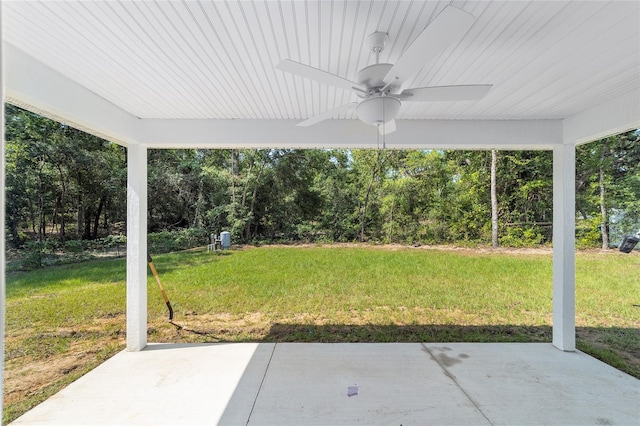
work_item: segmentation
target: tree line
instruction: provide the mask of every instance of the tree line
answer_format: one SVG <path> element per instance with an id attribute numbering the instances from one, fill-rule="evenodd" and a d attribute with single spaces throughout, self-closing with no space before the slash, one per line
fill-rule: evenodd
<path id="1" fill-rule="evenodd" d="M 259 243 L 289 241 L 341 242 L 360 241 L 415 244 L 491 244 L 492 230 L 497 230 L 494 243 L 510 246 L 525 246 L 550 243 L 552 231 L 552 153 L 548 151 L 356 150 L 314 150 L 264 149 L 216 150 L 148 150 L 148 232 L 197 230 L 204 236 L 228 229 L 237 243 Z M 31 241 L 66 241 L 89 240 L 126 232 L 126 148 L 6 104 L 6 221 L 8 245 L 18 248 Z M 577 147 L 576 208 L 578 244 L 585 246 L 608 246 L 623 233 L 636 232 L 640 219 L 640 132 L 634 131 Z"/>

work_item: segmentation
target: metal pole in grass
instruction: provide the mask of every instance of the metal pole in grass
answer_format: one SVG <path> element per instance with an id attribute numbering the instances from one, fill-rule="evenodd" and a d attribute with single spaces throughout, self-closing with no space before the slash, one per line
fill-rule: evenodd
<path id="1" fill-rule="evenodd" d="M 626 253 L 630 253 L 634 248 L 640 241 L 640 231 L 635 235 L 628 235 L 624 237 L 622 242 L 619 247 L 619 251 Z M 640 307 L 640 304 L 634 304 L 633 307 Z"/>
<path id="2" fill-rule="evenodd" d="M 151 256 L 147 252 L 147 258 L 148 264 L 157 283 L 163 298 L 166 304 L 169 311 L 169 321 L 172 322 L 173 318 L 173 310 L 172 306 L 164 289 L 161 282 L 157 271 L 152 260 Z"/>
<path id="3" fill-rule="evenodd" d="M 149 253 L 147 253 L 147 258 L 148 264 L 157 283 L 163 298 L 169 311 L 169 323 L 175 326 L 178 330 L 182 330 L 193 333 L 205 336 L 212 336 L 212 332 L 196 330 L 184 326 L 177 323 L 173 321 L 174 312 L 172 306 L 166 293 L 160 280 L 159 275 L 156 269 L 152 259 Z"/>

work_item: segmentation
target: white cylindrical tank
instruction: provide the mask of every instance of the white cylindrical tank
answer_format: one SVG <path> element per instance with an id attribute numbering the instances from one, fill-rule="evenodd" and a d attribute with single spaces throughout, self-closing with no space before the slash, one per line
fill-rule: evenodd
<path id="1" fill-rule="evenodd" d="M 231 245 L 231 236 L 230 232 L 226 231 L 222 231 L 220 235 L 222 249 L 229 249 Z"/>

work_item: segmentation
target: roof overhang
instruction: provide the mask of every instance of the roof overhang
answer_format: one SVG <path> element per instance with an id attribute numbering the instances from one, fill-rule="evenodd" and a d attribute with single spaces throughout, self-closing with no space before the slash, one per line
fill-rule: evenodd
<path id="1" fill-rule="evenodd" d="M 297 127 L 298 117 L 259 118 L 239 116 L 230 118 L 166 117 L 139 117 L 91 87 L 48 63 L 39 48 L 25 49 L 26 44 L 19 48 L 6 36 L 3 45 L 6 98 L 9 102 L 123 145 L 137 143 L 154 148 L 228 148 L 233 147 L 276 148 L 374 148 L 382 145 L 376 129 L 352 118 L 328 120 L 309 128 Z M 386 135 L 384 143 L 388 148 L 459 149 L 549 149 L 558 144 L 581 144 L 640 126 L 640 24 L 631 29 L 627 27 L 602 35 L 598 52 L 610 52 L 611 57 L 632 57 L 626 64 L 634 65 L 620 77 L 605 66 L 598 65 L 598 75 L 592 75 L 587 68 L 580 73 L 594 90 L 591 101 L 583 100 L 567 110 L 572 114 L 565 116 L 537 112 L 534 116 L 501 112 L 500 105 L 487 105 L 487 118 L 477 118 L 479 114 L 436 115 L 407 119 L 411 114 L 400 115 L 396 132 Z M 567 5 L 585 15 L 573 24 L 578 35 L 586 24 L 601 25 L 616 23 L 631 11 L 640 22 L 640 7 L 626 1 L 623 8 L 597 4 L 576 2 Z M 558 52 L 579 52 L 587 49 L 576 34 L 568 34 L 557 43 L 564 46 Z M 528 101 L 537 88 L 533 86 L 517 96 L 505 93 L 505 101 L 514 105 Z M 554 72 L 568 71 L 572 61 L 578 64 L 595 64 L 594 58 L 571 57 L 568 62 L 557 58 L 561 63 Z M 549 38 L 556 33 L 548 28 L 556 24 L 557 15 L 538 25 L 546 32 L 539 39 Z M 487 31 L 501 22 L 485 19 L 484 15 L 479 18 Z M 77 18 L 66 17 L 72 25 L 72 19 L 89 18 L 82 7 L 77 7 Z M 98 66 L 99 62 L 91 63 L 91 59 L 74 58 L 87 67 Z M 531 1 L 532 7 L 523 7 L 521 13 L 541 8 Z M 518 69 L 506 77 L 518 78 L 524 70 Z M 247 80 L 259 78 L 260 69 L 247 76 Z M 545 19 L 541 12 L 534 12 L 530 19 Z M 541 104 L 552 102 L 556 99 L 549 95 L 549 99 L 539 98 Z M 81 2 L 60 2 L 73 8 Z M 506 5 L 497 7 L 493 3 L 486 8 L 509 9 Z M 64 41 L 66 36 L 61 31 L 54 36 Z M 482 38 L 479 30 L 470 43 Z M 604 96 L 607 89 L 616 96 Z M 252 54 L 248 52 L 236 52 L 239 56 Z M 59 27 L 54 25 L 47 30 L 54 31 Z M 486 46 L 485 53 L 496 47 Z M 151 33 L 151 27 L 141 29 Z M 529 46 L 523 41 L 522 49 Z M 508 70 L 511 65 L 502 63 Z M 578 105 L 588 105 L 583 110 Z"/>
<path id="2" fill-rule="evenodd" d="M 140 143 L 152 148 L 231 148 L 235 147 L 258 148 L 376 148 L 379 144 L 376 129 L 357 120 L 329 120 L 318 124 L 311 130 L 295 126 L 297 120 L 267 119 L 142 119 L 134 116 L 38 61 L 11 45 L 4 43 L 6 95 L 8 102 L 120 144 Z M 634 128 L 640 127 L 640 89 L 565 119 L 545 120 L 399 120 L 397 131 L 386 136 L 387 148 L 454 149 L 550 149 L 555 145 L 565 143 L 584 143 Z"/>

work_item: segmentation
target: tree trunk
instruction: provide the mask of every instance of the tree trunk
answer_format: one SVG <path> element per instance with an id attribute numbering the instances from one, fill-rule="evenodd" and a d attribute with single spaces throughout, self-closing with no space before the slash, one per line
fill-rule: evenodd
<path id="1" fill-rule="evenodd" d="M 498 233 L 498 206 L 496 186 L 497 162 L 497 151 L 492 149 L 491 154 L 491 186 L 490 190 L 491 194 L 491 212 L 492 234 L 492 245 L 495 249 L 499 246 Z"/>
<path id="2" fill-rule="evenodd" d="M 238 212 L 238 207 L 236 203 L 236 180 L 238 179 L 239 169 L 238 165 L 239 159 L 238 152 L 235 150 L 231 150 L 231 165 L 230 169 L 231 175 L 231 195 L 232 217 L 234 220 L 237 216 Z"/>
<path id="3" fill-rule="evenodd" d="M 105 197 L 101 197 L 98 208 L 97 212 L 95 215 L 94 219 L 92 235 L 91 234 L 92 239 L 96 239 L 97 237 L 100 217 L 105 204 Z"/>
<path id="4" fill-rule="evenodd" d="M 78 190 L 77 201 L 77 218 L 76 225 L 77 223 L 76 231 L 76 235 L 78 239 L 82 239 L 84 230 L 84 226 L 85 222 L 84 213 L 85 213 L 83 203 L 81 188 L 82 188 L 82 177 L 80 172 L 78 172 L 77 177 Z"/>
<path id="5" fill-rule="evenodd" d="M 243 211 L 246 205 L 246 199 L 249 187 L 249 182 L 250 182 L 254 164 L 253 160 L 252 160 L 247 171 L 245 175 L 246 176 L 243 189 L 242 191 L 241 206 Z"/>
<path id="6" fill-rule="evenodd" d="M 606 194 L 605 190 L 604 173 L 605 172 L 604 167 L 605 167 L 604 163 L 606 152 L 607 142 L 604 140 L 600 158 L 599 171 L 599 183 L 600 199 L 601 221 L 601 227 L 602 249 L 605 250 L 609 249 L 609 239 L 608 218 L 606 202 Z"/>
<path id="7" fill-rule="evenodd" d="M 60 199 L 59 195 L 57 195 L 54 204 L 54 208 L 52 214 L 52 221 L 50 231 L 50 236 L 52 237 L 57 230 L 58 228 L 57 223 L 58 225 L 58 221 L 57 221 L 60 203 Z"/>
<path id="8" fill-rule="evenodd" d="M 251 199 L 249 217 L 252 219 L 247 223 L 246 232 L 246 239 L 249 240 L 251 236 L 250 231 L 251 223 L 253 222 L 255 206 L 255 201 L 257 196 L 257 192 L 259 187 L 259 182 L 263 172 L 266 165 L 266 161 L 267 160 L 263 159 L 257 177 L 256 177 Z M 257 228 L 257 223 L 256 226 Z"/>
<path id="9" fill-rule="evenodd" d="M 389 242 L 394 242 L 393 228 L 394 220 L 394 216 L 395 198 L 392 200 L 394 200 L 391 205 L 389 221 L 390 226 L 386 229 L 388 230 L 387 235 Z"/>
<path id="10" fill-rule="evenodd" d="M 369 199 L 376 176 L 378 172 L 378 168 L 380 160 L 381 152 L 382 151 L 378 150 L 375 162 L 373 166 L 372 171 L 371 177 L 366 193 L 365 197 L 364 204 L 361 211 L 360 230 L 360 242 L 365 242 L 365 224 L 366 214 L 368 207 Z"/>
<path id="11" fill-rule="evenodd" d="M 78 239 L 82 239 L 83 236 L 85 219 L 84 218 L 84 208 L 82 200 L 82 196 L 78 193 L 77 202 L 77 224 L 76 235 Z"/>
<path id="12" fill-rule="evenodd" d="M 193 224 L 196 228 L 201 228 L 203 223 L 203 211 L 202 213 L 204 203 L 203 184 L 203 179 L 200 177 L 199 181 L 197 193 L 197 199 L 195 205 Z"/>
<path id="13" fill-rule="evenodd" d="M 7 214 L 7 218 L 6 220 L 8 229 L 9 228 L 12 239 L 13 247 L 18 248 L 22 246 L 22 242 L 19 235 L 18 226 L 19 226 L 18 222 L 15 218 L 16 214 L 12 210 L 12 214 Z"/>
<path id="14" fill-rule="evenodd" d="M 44 220 L 44 202 L 45 198 L 44 189 L 43 174 L 43 170 L 45 163 L 44 158 L 40 162 L 38 173 L 38 241 L 41 243 L 44 237 L 44 233 L 46 232 Z"/>
<path id="15" fill-rule="evenodd" d="M 58 164 L 58 168 L 61 184 L 61 190 L 59 207 L 60 215 L 60 230 L 59 237 L 61 242 L 64 243 L 66 235 L 65 234 L 66 231 L 65 226 L 66 225 L 65 220 L 65 210 L 66 186 L 64 179 L 64 174 L 61 167 Z"/>
<path id="16" fill-rule="evenodd" d="M 111 232 L 110 228 L 109 230 L 108 216 L 110 205 L 109 200 L 106 200 L 105 205 L 105 207 L 103 217 L 103 229 L 107 230 L 108 234 L 112 233 Z"/>
<path id="17" fill-rule="evenodd" d="M 237 150 L 231 150 L 231 164 L 232 186 L 232 203 L 235 204 L 236 202 L 236 180 L 239 174 L 239 155 Z"/>

